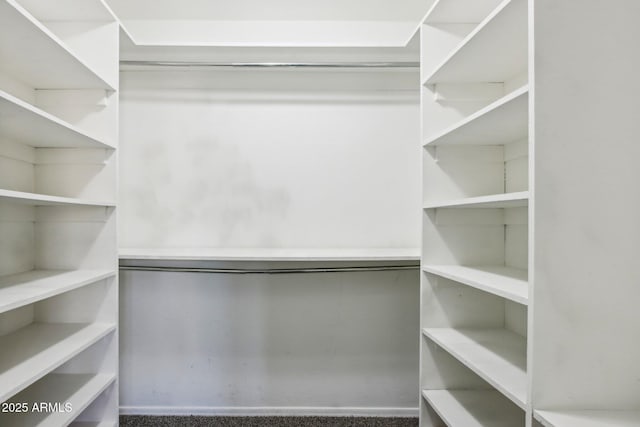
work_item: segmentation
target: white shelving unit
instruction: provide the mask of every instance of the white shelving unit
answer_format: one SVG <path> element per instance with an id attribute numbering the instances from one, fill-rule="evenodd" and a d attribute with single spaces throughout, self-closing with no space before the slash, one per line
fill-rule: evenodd
<path id="1" fill-rule="evenodd" d="M 640 55 L 632 42 L 640 36 L 635 22 L 640 16 L 640 4 L 629 0 L 616 1 L 615 7 L 604 8 L 597 1 L 509 0 L 435 0 L 421 27 L 421 94 L 423 154 L 423 222 L 421 308 L 421 426 L 525 426 L 529 427 L 596 426 L 640 426 L 640 342 L 637 328 L 640 273 L 634 267 L 640 248 L 640 235 L 635 232 L 640 211 L 640 199 L 633 197 L 640 174 L 634 160 L 640 157 L 637 141 L 640 126 L 634 115 L 639 109 L 640 85 L 631 70 L 640 65 Z"/>
<path id="2" fill-rule="evenodd" d="M 447 351 L 454 357 L 522 408 L 525 406 L 527 381 L 526 376 L 526 341 L 516 334 L 506 330 L 435 328 L 422 330 L 425 336 Z"/>
<path id="3" fill-rule="evenodd" d="M 52 411 L 45 409 L 41 411 L 33 411 L 33 404 L 27 414 L 13 413 L 3 419 L 3 425 L 10 427 L 18 427 L 26 425 L 44 425 L 59 426 L 68 425 L 75 417 L 74 412 L 82 412 L 98 396 L 114 383 L 116 375 L 98 374 L 94 375 L 88 374 L 51 374 L 32 387 L 16 395 L 16 401 L 25 402 L 56 402 L 60 405 L 60 398 L 64 396 L 64 404 L 69 404 L 68 410 L 63 406 L 57 411 Z"/>
<path id="4" fill-rule="evenodd" d="M 0 200 L 21 204 L 35 206 L 63 206 L 67 205 L 78 206 L 90 206 L 113 207 L 115 206 L 115 202 L 111 201 L 95 201 L 80 199 L 65 197 L 53 196 L 41 194 L 6 190 L 0 190 Z"/>
<path id="5" fill-rule="evenodd" d="M 524 305 L 528 305 L 529 287 L 528 289 L 527 270 L 502 266 L 471 266 L 449 265 L 424 265 L 422 268 L 424 272 L 467 285 L 510 300 Z"/>
<path id="6" fill-rule="evenodd" d="M 0 278 L 0 313 L 2 313 L 58 295 L 85 286 L 116 276 L 116 270 L 34 270 Z"/>
<path id="7" fill-rule="evenodd" d="M 47 5 L 43 0 L 31 1 L 4 0 L 0 5 L 0 49 L 4 57 L 11 58 L 11 61 L 4 61 L 0 67 L 4 74 L 19 76 L 21 81 L 32 87 L 67 89 L 90 88 L 115 90 L 117 82 L 112 73 L 109 77 L 104 76 L 83 57 L 82 53 L 76 51 L 60 37 L 55 34 L 57 26 L 52 28 L 48 23 L 65 21 L 72 15 L 71 19 L 80 22 L 110 22 L 114 19 L 100 0 L 91 0 L 91 10 L 83 6 L 79 12 L 77 2 L 57 5 Z M 36 57 L 30 52 L 40 52 L 40 56 Z"/>
<path id="8" fill-rule="evenodd" d="M 437 415 L 449 426 L 486 427 L 510 427 L 524 424 L 524 413 L 505 401 L 504 397 L 500 393 L 490 390 L 459 390 L 455 391 L 441 390 L 424 390 L 423 395 L 424 399 L 437 411 Z"/>
<path id="9" fill-rule="evenodd" d="M 88 131 L 80 129 L 76 126 L 72 125 L 57 117 L 8 93 L 0 91 L 0 117 L 10 117 L 0 131 L 0 137 L 33 146 L 54 148 L 65 147 L 83 147 L 114 148 L 113 144 L 100 137 L 90 135 Z"/>
<path id="10" fill-rule="evenodd" d="M 118 24 L 102 0 L 73 1 L 3 0 L 0 4 L 0 401 L 28 403 L 28 413 L 0 413 L 0 426 L 60 426 L 74 424 L 118 425 L 118 376 L 118 301 L 116 223 L 116 176 L 118 57 Z M 32 405 L 41 402 L 69 404 L 68 411 L 35 411 Z"/>
<path id="11" fill-rule="evenodd" d="M 565 412 L 543 411 L 535 411 L 535 419 L 541 423 L 544 427 L 598 427 L 602 426 L 613 427 L 637 427 L 640 423 L 640 411 L 609 411 L 585 410 L 583 411 L 569 411 Z"/>
<path id="12" fill-rule="evenodd" d="M 200 261 L 416 261 L 420 259 L 418 248 L 385 249 L 299 249 L 247 248 L 191 248 L 120 248 L 119 253 L 120 259 L 133 260 L 177 260 Z"/>
<path id="13" fill-rule="evenodd" d="M 428 139 L 424 147 L 452 144 L 467 145 L 499 145 L 526 138 L 528 126 L 528 85 L 510 93 L 438 134 Z"/>
<path id="14" fill-rule="evenodd" d="M 423 209 L 450 208 L 500 208 L 523 207 L 527 206 L 528 200 L 528 192 L 524 191 L 522 192 L 508 193 L 504 194 L 485 196 L 476 197 L 433 203 L 426 204 Z"/>

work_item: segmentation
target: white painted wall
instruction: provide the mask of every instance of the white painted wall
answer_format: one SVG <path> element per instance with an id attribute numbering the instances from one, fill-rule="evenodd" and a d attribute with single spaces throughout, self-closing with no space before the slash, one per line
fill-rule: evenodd
<path id="1" fill-rule="evenodd" d="M 355 414 L 416 415 L 418 380 L 418 272 L 319 273 L 275 275 L 247 275 L 141 272 L 121 272 L 121 404 L 124 413 L 165 414 L 185 413 L 224 414 Z"/>
<path id="2" fill-rule="evenodd" d="M 416 91 L 379 91 L 370 88 L 406 87 L 418 77 L 412 74 L 299 72 L 267 70 L 248 72 L 162 74 L 157 72 L 127 72 L 122 75 L 120 175 L 122 181 L 120 199 L 121 214 L 120 245 L 126 247 L 367 248 L 417 248 L 419 244 L 420 181 L 419 176 L 418 100 Z"/>
<path id="3" fill-rule="evenodd" d="M 418 246 L 420 209 L 418 115 L 417 90 L 417 76 L 410 74 L 364 73 L 288 72 L 264 70 L 260 72 L 203 73 L 127 72 L 122 74 L 121 123 L 120 243 L 125 247 L 165 247 L 378 248 L 414 248 Z M 273 275 L 226 275 L 122 271 L 121 276 L 121 406 L 124 413 L 345 414 L 418 414 L 418 271 Z M 262 267 L 299 266 L 305 263 L 264 263 Z M 214 263 L 218 266 L 248 266 L 244 263 Z"/>

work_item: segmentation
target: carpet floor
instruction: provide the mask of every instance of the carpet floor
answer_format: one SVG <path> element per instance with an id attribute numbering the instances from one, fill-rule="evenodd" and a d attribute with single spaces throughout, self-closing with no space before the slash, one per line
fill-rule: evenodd
<path id="1" fill-rule="evenodd" d="M 227 427 L 418 427 L 418 418 L 394 418 L 372 417 L 319 417 L 315 416 L 297 417 L 278 416 L 250 417 L 222 416 L 218 417 L 192 416 L 120 416 L 120 427 L 208 427 L 212 426 Z"/>

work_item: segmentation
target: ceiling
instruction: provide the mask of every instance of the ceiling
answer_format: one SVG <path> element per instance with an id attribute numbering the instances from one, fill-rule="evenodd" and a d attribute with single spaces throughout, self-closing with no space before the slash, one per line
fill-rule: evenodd
<path id="1" fill-rule="evenodd" d="M 410 39 L 433 0 L 175 0 L 105 0 L 120 20 L 126 32 L 136 44 L 145 45 L 201 46 L 386 46 L 404 46 Z"/>

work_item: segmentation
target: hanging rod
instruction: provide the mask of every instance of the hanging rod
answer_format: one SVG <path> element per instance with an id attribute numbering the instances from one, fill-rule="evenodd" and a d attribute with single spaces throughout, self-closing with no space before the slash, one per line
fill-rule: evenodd
<path id="1" fill-rule="evenodd" d="M 419 68 L 419 62 L 202 62 L 180 61 L 164 61 L 142 60 L 120 60 L 120 66 L 141 66 L 184 67 L 223 68 Z"/>
<path id="2" fill-rule="evenodd" d="M 283 274 L 306 273 L 352 272 L 389 271 L 418 270 L 420 265 L 398 265 L 376 266 L 331 267 L 305 268 L 289 268 L 267 269 L 238 269 L 216 268 L 153 266 L 142 266 L 128 265 L 119 267 L 120 270 L 131 271 L 170 272 L 197 273 L 236 274 Z"/>

